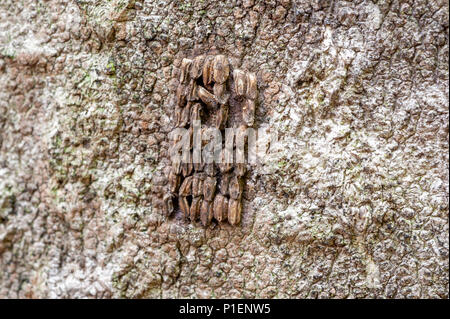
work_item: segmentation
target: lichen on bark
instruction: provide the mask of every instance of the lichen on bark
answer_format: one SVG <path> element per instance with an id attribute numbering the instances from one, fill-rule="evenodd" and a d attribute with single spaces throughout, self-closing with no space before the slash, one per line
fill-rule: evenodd
<path id="1" fill-rule="evenodd" d="M 19 1 L 0 1 L 0 213 L 0 297 L 177 298 L 448 298 L 448 195 L 448 1 L 341 1 L 265 0 L 221 1 L 119 0 L 111 1 L 61 0 Z M 242 221 L 238 227 L 218 223 L 202 229 L 177 218 L 168 218 L 154 207 L 151 194 L 168 173 L 168 134 L 171 128 L 176 81 L 182 59 L 213 50 L 226 55 L 233 65 L 256 72 L 259 94 L 255 119 L 259 126 L 277 130 L 281 150 L 267 158 L 266 164 L 251 170 L 244 192 Z"/>

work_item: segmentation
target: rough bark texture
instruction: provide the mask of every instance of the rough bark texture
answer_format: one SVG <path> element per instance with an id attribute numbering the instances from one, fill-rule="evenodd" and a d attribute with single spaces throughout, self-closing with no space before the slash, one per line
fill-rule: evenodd
<path id="1" fill-rule="evenodd" d="M 385 298 L 449 298 L 448 67 L 448 1 L 323 1 L 289 0 L 197 1 L 1 0 L 0 13 L 0 297 L 136 297 Z M 205 228 L 176 217 L 167 218 L 156 208 L 155 186 L 167 173 L 168 132 L 172 129 L 173 97 L 181 59 L 214 50 L 228 56 L 234 66 L 257 73 L 259 96 L 256 124 L 278 130 L 281 151 L 271 155 L 266 164 L 250 171 L 245 188 L 243 215 L 241 225 L 215 224 Z"/>

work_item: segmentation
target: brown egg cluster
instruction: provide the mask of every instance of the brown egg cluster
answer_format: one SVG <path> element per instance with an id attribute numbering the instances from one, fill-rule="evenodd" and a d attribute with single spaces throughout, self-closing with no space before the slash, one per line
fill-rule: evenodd
<path id="1" fill-rule="evenodd" d="M 254 124 L 254 118 L 257 94 L 257 83 L 255 75 L 238 69 L 233 70 L 226 56 L 222 55 L 201 55 L 191 59 L 183 59 L 176 99 L 175 126 L 188 129 L 192 137 L 194 121 L 199 120 L 208 127 L 214 127 L 222 131 L 227 127 L 233 127 L 238 129 L 238 134 Z M 189 163 L 172 163 L 172 167 L 169 177 L 169 192 L 164 199 L 169 215 L 179 209 L 185 218 L 193 222 L 199 219 L 204 226 L 209 225 L 214 218 L 218 222 L 228 221 L 232 226 L 240 223 L 242 211 L 242 197 L 247 167 L 246 163 L 192 163 L 192 149 Z"/>

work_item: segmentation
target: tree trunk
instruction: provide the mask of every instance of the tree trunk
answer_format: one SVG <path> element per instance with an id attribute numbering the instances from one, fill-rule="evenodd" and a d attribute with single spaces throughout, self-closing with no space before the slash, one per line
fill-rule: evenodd
<path id="1" fill-rule="evenodd" d="M 381 1 L 263 0 L 221 1 L 115 0 L 111 1 L 63 0 L 0 1 L 0 297 L 5 298 L 111 298 L 242 298 L 448 298 L 449 199 L 448 160 L 448 57 L 448 1 Z M 185 220 L 178 210 L 169 216 L 162 204 L 170 169 L 168 133 L 174 128 L 176 95 L 182 60 L 204 54 L 225 55 L 232 68 L 256 74 L 257 88 L 255 128 L 266 128 L 278 134 L 278 151 L 268 153 L 263 162 L 250 168 L 245 176 L 240 224 L 213 221 L 208 226 Z"/>

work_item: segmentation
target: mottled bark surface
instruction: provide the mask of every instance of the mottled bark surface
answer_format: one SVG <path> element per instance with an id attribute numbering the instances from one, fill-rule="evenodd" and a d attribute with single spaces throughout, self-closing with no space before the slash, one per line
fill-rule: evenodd
<path id="1" fill-rule="evenodd" d="M 384 298 L 448 298 L 449 279 L 448 160 L 448 1 L 317 1 L 295 0 L 192 1 L 2 0 L 0 4 L 0 297 L 136 297 Z M 214 50 L 228 56 L 233 66 L 257 73 L 259 93 L 255 124 L 278 130 L 281 151 L 271 155 L 266 164 L 250 171 L 244 191 L 242 222 L 238 227 L 217 223 L 205 228 L 176 217 L 166 218 L 157 207 L 157 183 L 168 177 L 168 133 L 172 129 L 173 97 L 181 59 Z"/>

